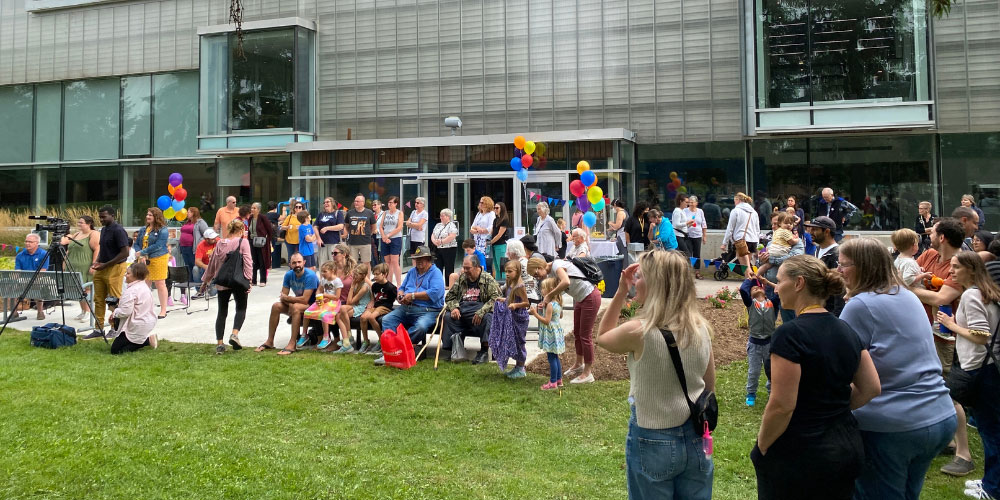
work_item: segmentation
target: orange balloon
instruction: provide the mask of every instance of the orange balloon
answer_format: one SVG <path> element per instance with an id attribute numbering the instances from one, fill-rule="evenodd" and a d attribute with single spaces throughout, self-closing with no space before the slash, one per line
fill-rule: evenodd
<path id="1" fill-rule="evenodd" d="M 176 189 L 177 188 L 172 185 L 168 184 L 168 192 L 172 197 L 174 193 Z"/>
<path id="2" fill-rule="evenodd" d="M 514 140 L 514 144 L 517 149 L 524 149 L 526 142 L 526 141 L 525 137 L 518 135 Z"/>

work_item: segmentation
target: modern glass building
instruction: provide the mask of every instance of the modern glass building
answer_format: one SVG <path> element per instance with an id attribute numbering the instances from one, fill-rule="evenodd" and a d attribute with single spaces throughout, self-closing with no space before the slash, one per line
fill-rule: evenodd
<path id="1" fill-rule="evenodd" d="M 346 205 L 358 191 L 371 198 L 427 196 L 432 220 L 441 208 L 453 208 L 466 228 L 480 196 L 488 195 L 512 208 L 517 226 L 531 225 L 537 199 L 567 200 L 577 161 L 589 160 L 609 198 L 652 201 L 670 209 L 672 171 L 682 180 L 685 190 L 720 208 L 711 224 L 721 227 L 737 190 L 780 206 L 790 194 L 810 207 L 826 185 L 862 208 L 849 227 L 858 230 L 888 230 L 912 225 L 919 200 L 931 200 L 937 212 L 950 212 L 962 194 L 973 194 L 990 221 L 1000 216 L 1000 0 L 964 0 L 944 19 L 930 17 L 924 0 L 394 0 L 245 0 L 242 45 L 228 19 L 228 0 L 0 0 L 0 206 L 7 208 L 89 205 L 121 200 L 131 224 L 165 191 L 170 173 L 181 172 L 191 205 L 214 206 L 228 194 L 249 201 L 334 197 Z M 516 134 L 543 144 L 526 183 L 518 181 L 509 166 Z M 447 116 L 459 116 L 464 124 L 454 135 L 444 122 Z"/>

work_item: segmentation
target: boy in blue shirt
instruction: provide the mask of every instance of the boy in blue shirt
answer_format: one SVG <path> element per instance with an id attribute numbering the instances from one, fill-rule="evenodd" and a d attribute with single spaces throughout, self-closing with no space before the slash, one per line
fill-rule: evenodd
<path id="1" fill-rule="evenodd" d="M 315 245 L 317 238 L 314 232 L 312 225 L 308 223 L 309 215 L 305 210 L 301 210 L 295 215 L 300 224 L 297 229 L 299 234 L 299 253 L 303 256 L 305 267 L 315 272 L 316 270 Z"/>

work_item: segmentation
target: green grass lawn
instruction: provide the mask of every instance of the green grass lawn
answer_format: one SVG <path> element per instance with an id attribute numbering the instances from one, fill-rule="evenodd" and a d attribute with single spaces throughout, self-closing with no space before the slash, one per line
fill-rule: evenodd
<path id="1" fill-rule="evenodd" d="M 510 381 L 498 374 L 496 366 L 444 365 L 435 373 L 428 361 L 409 371 L 373 367 L 369 356 L 303 353 L 287 358 L 247 351 L 215 357 L 212 346 L 165 343 L 158 349 L 112 358 L 103 342 L 92 341 L 58 351 L 30 348 L 26 333 L 0 335 L 0 408 L 4 408 L 0 432 L 0 498 L 465 498 L 625 498 L 624 443 L 627 420 L 627 382 L 605 382 L 566 389 L 560 394 L 537 390 L 546 379 L 530 374 L 526 380 Z M 736 363 L 719 371 L 720 422 L 715 439 L 715 499 L 756 499 L 753 468 L 747 456 L 755 438 L 766 396 L 752 409 L 742 405 L 745 363 Z M 935 471 L 946 459 L 937 459 L 922 498 L 961 498 L 964 479 L 949 478 Z M 974 430 L 977 465 L 982 455 Z"/>

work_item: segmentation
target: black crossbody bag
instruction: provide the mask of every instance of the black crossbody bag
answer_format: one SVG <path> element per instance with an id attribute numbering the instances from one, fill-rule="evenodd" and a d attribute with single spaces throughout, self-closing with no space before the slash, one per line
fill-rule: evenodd
<path id="1" fill-rule="evenodd" d="M 660 331 L 667 345 L 677 376 L 679 380 L 692 416 L 692 422 L 697 435 L 702 435 L 706 422 L 710 431 L 715 431 L 718 419 L 718 403 L 714 391 L 704 390 L 696 401 L 692 402 L 689 395 L 680 355 L 676 341 L 671 331 L 661 329 Z"/>
<path id="2" fill-rule="evenodd" d="M 1000 323 L 994 330 L 987 349 L 987 355 L 979 369 L 972 373 L 962 369 L 957 360 L 952 366 L 946 381 L 951 397 L 964 406 L 975 407 L 981 395 L 981 382 L 986 370 L 990 369 L 988 362 L 993 360 L 993 369 L 1000 371 L 1000 364 L 996 358 L 994 351 L 998 335 L 1000 335 Z"/>

